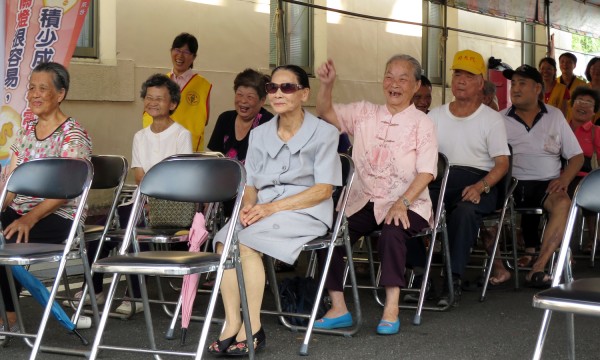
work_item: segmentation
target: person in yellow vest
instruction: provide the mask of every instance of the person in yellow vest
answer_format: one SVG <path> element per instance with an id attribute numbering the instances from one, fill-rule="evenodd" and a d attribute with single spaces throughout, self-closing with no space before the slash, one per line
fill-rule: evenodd
<path id="1" fill-rule="evenodd" d="M 197 56 L 198 42 L 194 36 L 188 33 L 180 33 L 173 41 L 171 48 L 171 56 L 173 67 L 167 75 L 178 84 L 181 90 L 181 100 L 178 107 L 171 116 L 173 120 L 186 128 L 192 135 L 192 151 L 203 151 L 204 147 L 204 131 L 209 119 L 211 83 L 201 76 L 193 72 L 193 63 Z M 143 119 L 143 127 L 149 126 L 152 122 L 152 117 L 144 112 Z"/>
<path id="2" fill-rule="evenodd" d="M 586 81 L 578 77 L 574 74 L 574 70 L 577 64 L 577 58 L 574 54 L 569 52 L 565 52 L 559 56 L 559 67 L 561 71 L 561 75 L 557 79 L 560 83 L 566 86 L 571 95 L 575 89 L 580 86 L 584 86 L 587 84 Z M 570 121 L 571 117 L 571 102 L 567 102 L 567 114 L 566 118 Z"/>
<path id="3" fill-rule="evenodd" d="M 543 101 L 546 104 L 556 107 L 562 112 L 566 120 L 568 102 L 570 98 L 570 93 L 566 86 L 557 81 L 556 76 L 557 72 L 556 61 L 552 58 L 546 57 L 541 59 L 538 65 L 539 72 L 541 73 L 544 84 Z"/>

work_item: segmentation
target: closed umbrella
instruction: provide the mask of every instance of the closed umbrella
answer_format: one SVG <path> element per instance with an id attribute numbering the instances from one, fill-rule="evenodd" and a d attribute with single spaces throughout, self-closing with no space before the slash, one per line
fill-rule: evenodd
<path id="1" fill-rule="evenodd" d="M 13 276 L 21 285 L 27 289 L 35 300 L 39 302 L 42 306 L 46 306 L 48 302 L 50 293 L 40 280 L 39 280 L 22 266 L 11 266 Z M 54 300 L 51 311 L 51 312 L 61 325 L 78 336 L 81 341 L 84 345 L 88 345 L 88 340 L 83 337 L 76 329 L 76 325 L 72 322 L 61 306 Z"/>
<path id="2" fill-rule="evenodd" d="M 183 277 L 182 293 L 181 295 L 182 299 L 181 344 L 184 344 L 187 331 L 189 325 L 194 301 L 197 291 L 200 274 L 190 274 Z M 204 215 L 199 211 L 194 217 L 188 239 L 189 251 L 194 252 L 199 252 L 201 245 L 208 239 L 208 232 L 206 229 L 206 224 Z"/>

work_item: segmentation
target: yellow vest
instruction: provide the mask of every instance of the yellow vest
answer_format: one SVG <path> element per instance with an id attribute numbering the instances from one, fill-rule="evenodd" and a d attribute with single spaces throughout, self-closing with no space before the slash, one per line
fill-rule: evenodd
<path id="1" fill-rule="evenodd" d="M 192 148 L 194 152 L 203 151 L 204 147 L 204 132 L 207 121 L 209 103 L 208 102 L 212 84 L 198 74 L 194 74 L 190 80 L 183 88 L 181 92 L 181 99 L 179 104 L 175 111 L 171 116 L 171 118 L 192 133 Z M 144 111 L 143 118 L 143 127 L 149 126 L 152 122 L 152 117 Z M 170 71 L 167 75 L 171 78 L 172 74 Z"/>
<path id="2" fill-rule="evenodd" d="M 564 116 L 567 117 L 567 103 L 565 103 L 569 101 L 564 99 L 565 93 L 567 90 L 566 86 L 557 81 L 556 80 L 551 93 L 547 102 L 544 103 L 555 107 L 562 111 Z"/>
<path id="3" fill-rule="evenodd" d="M 573 93 L 576 88 L 580 86 L 587 86 L 587 85 L 586 81 L 581 79 L 576 76 L 575 77 L 572 82 L 570 87 L 568 89 L 571 95 L 571 97 Z M 570 122 L 571 116 L 571 112 L 572 108 L 570 100 L 567 104 L 567 113 L 566 118 L 568 122 Z M 557 76 L 557 81 L 561 83 L 561 78 Z"/>

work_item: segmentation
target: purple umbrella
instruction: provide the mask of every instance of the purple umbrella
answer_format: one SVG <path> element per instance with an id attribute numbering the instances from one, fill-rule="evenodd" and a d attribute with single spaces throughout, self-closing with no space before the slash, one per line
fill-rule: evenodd
<path id="1" fill-rule="evenodd" d="M 181 344 L 184 344 L 188 326 L 189 326 L 194 300 L 196 296 L 199 280 L 199 274 L 190 274 L 183 277 L 182 293 L 181 295 L 182 299 Z M 208 232 L 206 229 L 206 224 L 204 215 L 199 211 L 194 217 L 190 231 L 188 240 L 189 250 L 191 252 L 199 252 L 201 245 L 208 239 Z"/>

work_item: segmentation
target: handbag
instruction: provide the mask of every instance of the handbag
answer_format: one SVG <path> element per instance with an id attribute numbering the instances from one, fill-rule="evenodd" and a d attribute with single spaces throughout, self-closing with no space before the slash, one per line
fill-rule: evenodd
<path id="1" fill-rule="evenodd" d="M 148 198 L 148 205 L 150 209 L 148 219 L 148 226 L 153 227 L 162 228 L 166 227 L 185 228 L 190 228 L 196 211 L 196 204 L 194 203 L 169 201 L 167 200 L 152 198 Z"/>
<path id="2" fill-rule="evenodd" d="M 317 292 L 319 284 L 314 278 L 310 277 L 303 278 L 296 275 L 296 277 L 283 279 L 279 287 L 279 293 L 281 302 L 282 310 L 289 313 L 310 314 L 316 299 Z M 297 317 L 286 316 L 286 318 L 292 325 L 301 326 L 307 326 L 309 319 Z M 323 298 L 319 300 L 319 305 L 317 313 L 317 318 L 323 317 L 329 308 L 328 302 Z"/>
<path id="3" fill-rule="evenodd" d="M 592 155 L 590 163 L 591 163 L 591 169 L 594 170 L 598 168 L 598 161 L 597 157 L 595 131 L 596 126 L 594 125 L 592 125 L 592 141 L 593 155 Z"/>

